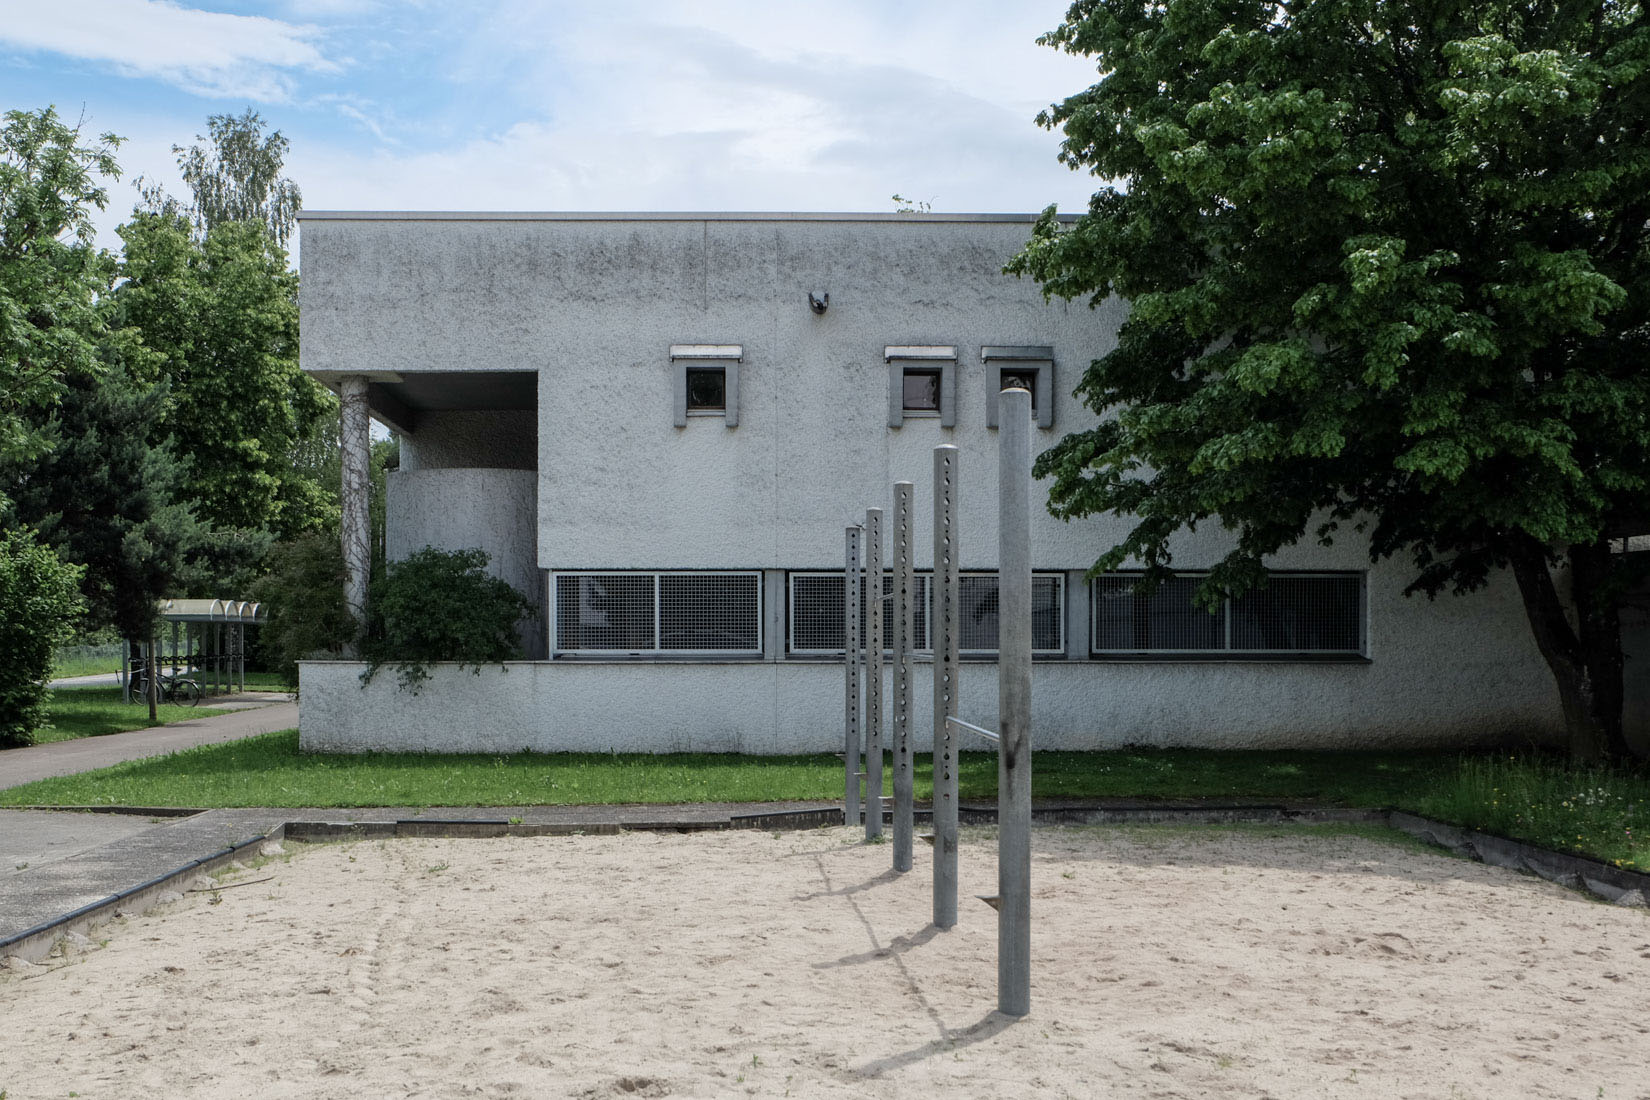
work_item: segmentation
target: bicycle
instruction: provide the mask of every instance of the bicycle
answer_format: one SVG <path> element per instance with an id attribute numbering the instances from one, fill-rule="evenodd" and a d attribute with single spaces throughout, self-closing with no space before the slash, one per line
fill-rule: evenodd
<path id="1" fill-rule="evenodd" d="M 181 706 L 194 707 L 201 701 L 202 690 L 196 681 L 177 674 L 169 675 L 162 673 L 158 679 L 159 702 Z M 147 670 L 140 666 L 133 671 L 130 683 L 130 696 L 134 702 L 147 700 L 148 689 Z"/>

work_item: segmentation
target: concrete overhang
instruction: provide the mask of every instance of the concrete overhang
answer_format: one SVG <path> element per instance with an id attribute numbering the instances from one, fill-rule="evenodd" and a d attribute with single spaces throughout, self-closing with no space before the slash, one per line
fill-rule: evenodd
<path id="1" fill-rule="evenodd" d="M 492 411 L 537 410 L 537 371 L 454 370 L 395 373 L 383 372 L 312 371 L 308 373 L 336 393 L 344 377 L 364 377 L 368 380 L 367 395 L 369 411 L 373 418 L 401 433 L 415 434 L 420 413 L 443 411 Z"/>

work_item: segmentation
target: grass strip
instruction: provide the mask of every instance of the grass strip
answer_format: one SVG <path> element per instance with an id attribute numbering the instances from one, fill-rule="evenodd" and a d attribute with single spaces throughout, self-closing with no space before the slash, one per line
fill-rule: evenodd
<path id="1" fill-rule="evenodd" d="M 48 705 L 48 727 L 35 730 L 35 743 L 48 743 L 129 731 L 151 727 L 146 704 L 123 702 L 119 686 L 69 686 L 53 688 Z M 158 709 L 158 725 L 164 725 L 213 713 L 208 709 L 182 707 L 162 702 Z M 248 691 L 283 691 L 278 673 L 249 673 L 246 678 Z M 208 704 L 216 697 L 208 695 L 203 702 Z"/>
<path id="2" fill-rule="evenodd" d="M 408 753 L 300 754 L 297 731 L 285 731 L 0 790 L 0 805 L 92 805 L 338 807 L 502 806 L 733 801 L 835 800 L 841 797 L 842 763 L 836 755 L 746 756 L 727 754 L 586 754 L 437 755 Z M 1579 852 L 1633 869 L 1650 869 L 1650 774 L 1638 769 L 1575 769 L 1560 759 L 1533 753 L 1242 752 L 1238 751 L 1125 749 L 1103 752 L 1038 752 L 1033 759 L 1033 793 L 1040 798 L 1285 802 L 1372 808 L 1391 806 L 1558 850 Z M 963 752 L 958 766 L 961 797 L 983 801 L 996 797 L 997 762 L 992 752 Z M 916 768 L 917 798 L 932 796 L 930 758 L 921 755 Z"/>
<path id="3" fill-rule="evenodd" d="M 146 704 L 123 702 L 120 687 L 54 687 L 48 705 L 49 726 L 37 729 L 34 735 L 36 743 L 46 743 L 151 728 Z M 200 716 L 198 710 L 163 703 L 158 709 L 158 724 L 163 725 Z"/>

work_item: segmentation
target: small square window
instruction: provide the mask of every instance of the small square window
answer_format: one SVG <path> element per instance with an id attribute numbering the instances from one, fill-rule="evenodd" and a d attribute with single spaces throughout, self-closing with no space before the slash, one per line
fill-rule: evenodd
<path id="1" fill-rule="evenodd" d="M 1037 397 L 1037 372 L 1033 370 L 1019 370 L 1006 368 L 1001 371 L 999 391 L 1014 388 L 1026 389 L 1031 395 L 1031 407 L 1034 415 L 1038 408 Z"/>
<path id="2" fill-rule="evenodd" d="M 700 412 L 724 413 L 726 409 L 726 377 L 725 368 L 719 367 L 691 367 L 686 370 L 687 411 L 691 413 Z"/>
<path id="3" fill-rule="evenodd" d="M 988 427 L 997 427 L 1000 391 L 1013 387 L 1026 389 L 1031 395 L 1032 420 L 1036 427 L 1045 429 L 1053 426 L 1055 404 L 1053 390 L 1053 348 L 1046 346 L 987 346 L 981 348 L 981 359 L 986 368 L 988 384 L 986 398 Z"/>
<path id="4" fill-rule="evenodd" d="M 744 351 L 741 345 L 683 345 L 670 346 L 673 378 L 673 414 L 675 427 L 686 428 L 690 417 L 721 417 L 728 428 L 737 427 L 739 407 L 739 373 Z"/>
<path id="5" fill-rule="evenodd" d="M 942 373 L 939 368 L 920 368 L 906 367 L 903 372 L 903 410 L 907 413 L 929 413 L 937 415 L 941 408 Z"/>
<path id="6" fill-rule="evenodd" d="M 937 418 L 940 428 L 955 427 L 956 347 L 948 345 L 889 345 L 884 348 L 884 356 L 889 366 L 889 386 L 888 425 L 893 428 L 900 428 L 908 415 L 915 418 Z"/>

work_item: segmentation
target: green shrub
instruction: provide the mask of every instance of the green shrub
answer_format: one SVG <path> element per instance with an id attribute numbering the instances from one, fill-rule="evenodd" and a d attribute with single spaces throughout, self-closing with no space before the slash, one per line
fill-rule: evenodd
<path id="1" fill-rule="evenodd" d="M 536 607 L 508 583 L 487 573 L 488 554 L 478 549 L 447 552 L 427 547 L 402 560 L 388 563 L 383 576 L 374 582 L 369 600 L 373 622 L 364 653 L 370 665 L 362 680 L 367 681 L 385 664 L 395 664 L 401 686 L 416 691 L 428 675 L 428 666 L 435 662 L 458 662 L 478 672 L 482 664 L 508 660 L 522 655 L 516 626 L 523 617 L 536 617 Z"/>
<path id="2" fill-rule="evenodd" d="M 304 535 L 279 545 L 271 556 L 270 572 L 255 584 L 254 596 L 265 608 L 268 620 L 259 628 L 260 649 L 272 670 L 279 674 L 288 689 L 298 688 L 298 660 L 340 656 L 356 630 L 343 594 L 347 572 L 337 536 L 317 533 Z"/>
<path id="3" fill-rule="evenodd" d="M 0 748 L 32 744 L 34 731 L 46 720 L 45 705 L 49 697 L 48 683 L 56 649 L 72 635 L 75 621 L 82 608 L 79 586 L 82 569 L 62 562 L 53 551 L 36 543 L 27 531 L 0 532 L 0 656 Z"/>

